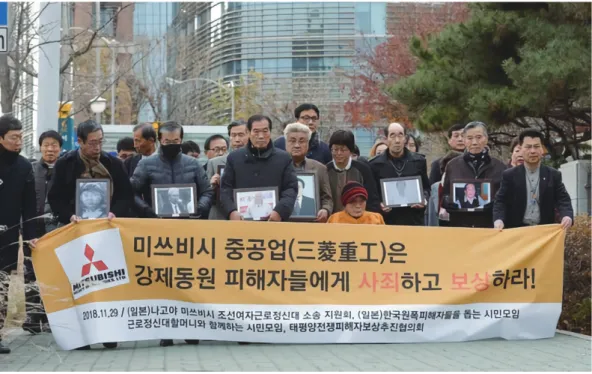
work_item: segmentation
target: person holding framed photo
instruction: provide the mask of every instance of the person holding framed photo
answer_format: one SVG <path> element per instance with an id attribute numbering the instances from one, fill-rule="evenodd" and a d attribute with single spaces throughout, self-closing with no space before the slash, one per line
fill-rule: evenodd
<path id="1" fill-rule="evenodd" d="M 446 167 L 442 195 L 442 206 L 449 214 L 449 225 L 453 227 L 470 227 L 489 228 L 493 227 L 492 211 L 495 194 L 499 189 L 503 171 L 509 168 L 507 164 L 489 155 L 487 127 L 483 122 L 474 121 L 467 124 L 463 130 L 464 141 L 466 150 L 462 156 L 457 157 L 450 161 Z M 452 184 L 458 181 L 466 182 L 471 179 L 477 183 L 481 180 L 487 180 L 489 184 L 489 202 L 478 209 L 473 210 L 461 209 L 454 199 L 454 192 L 451 188 Z"/>
<path id="2" fill-rule="evenodd" d="M 244 218 L 242 212 L 238 208 L 238 203 L 235 198 L 235 192 L 239 189 L 265 189 L 274 188 L 278 189 L 277 203 L 269 215 L 268 221 L 288 221 L 294 209 L 298 187 L 296 173 L 290 155 L 285 151 L 275 148 L 271 139 L 272 120 L 268 117 L 263 115 L 252 115 L 247 122 L 247 128 L 249 132 L 249 139 L 246 146 L 231 153 L 227 158 L 224 176 L 221 180 L 221 202 L 223 211 L 230 220 L 240 220 Z"/>
<path id="3" fill-rule="evenodd" d="M 226 164 L 228 153 L 221 156 L 215 157 L 211 159 L 207 162 L 206 173 L 212 187 L 218 193 L 218 198 L 211 208 L 209 215 L 209 220 L 224 220 L 227 218 L 222 209 L 222 206 L 220 200 L 220 181 L 222 177 L 222 173 Z M 248 134 L 247 123 L 243 121 L 234 121 L 228 125 L 228 133 L 230 140 L 231 151 L 235 151 L 245 146 L 248 141 Z"/>
<path id="4" fill-rule="evenodd" d="M 76 205 L 80 198 L 77 193 L 80 180 L 100 179 L 107 180 L 108 188 L 109 211 L 106 217 L 110 220 L 116 217 L 129 217 L 131 214 L 134 197 L 130 182 L 122 161 L 117 158 L 103 151 L 104 139 L 104 133 L 101 125 L 91 119 L 78 124 L 77 131 L 79 149 L 68 152 L 55 163 L 54 170 L 53 183 L 47 197 L 52 210 L 62 224 L 78 223 L 82 219 L 77 213 Z M 117 342 L 103 343 L 106 348 L 117 348 Z M 90 346 L 79 347 L 78 350 L 88 350 Z"/>
<path id="5" fill-rule="evenodd" d="M 333 209 L 333 202 L 330 183 L 326 167 L 318 161 L 307 158 L 310 137 L 312 136 L 311 130 L 306 126 L 300 123 L 293 123 L 286 126 L 284 130 L 284 136 L 286 140 L 286 150 L 291 155 L 295 169 L 298 174 L 298 193 L 295 207 L 292 218 L 305 217 L 313 216 L 312 220 L 323 223 L 327 221 Z M 308 185 L 315 192 L 306 197 L 304 192 Z M 320 205 L 318 200 L 317 194 L 320 199 Z M 321 207 L 317 210 L 317 205 Z"/>
<path id="6" fill-rule="evenodd" d="M 184 133 L 181 125 L 172 120 L 161 125 L 158 130 L 158 140 L 161 145 L 158 152 L 147 158 L 141 160 L 132 177 L 131 182 L 135 193 L 139 195 L 147 188 L 165 185 L 169 187 L 165 199 L 172 198 L 175 204 L 156 205 L 152 195 L 144 198 L 142 211 L 148 216 L 156 217 L 160 216 L 173 217 L 188 216 L 197 218 L 206 219 L 212 203 L 214 193 L 207 180 L 205 171 L 197 159 L 181 153 L 181 147 Z M 192 206 L 187 205 L 188 201 L 181 205 L 179 198 L 178 189 L 170 188 L 176 185 L 195 185 L 195 199 Z"/>
<path id="7" fill-rule="evenodd" d="M 406 130 L 400 123 L 392 123 L 385 128 L 385 135 L 387 136 L 388 150 L 370 161 L 370 166 L 377 184 L 382 195 L 386 200 L 381 203 L 381 208 L 387 225 L 423 226 L 425 209 L 430 193 L 430 187 L 427 175 L 427 164 L 424 156 L 410 151 L 405 147 L 407 137 Z M 389 195 L 394 199 L 403 192 L 402 203 L 390 204 Z"/>

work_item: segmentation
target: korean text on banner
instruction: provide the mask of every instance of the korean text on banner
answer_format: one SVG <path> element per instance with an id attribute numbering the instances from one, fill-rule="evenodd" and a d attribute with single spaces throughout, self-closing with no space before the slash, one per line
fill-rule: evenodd
<path id="1" fill-rule="evenodd" d="M 507 230 L 384 226 L 293 223 L 130 219 L 86 221 L 54 231 L 40 240 L 33 255 L 34 266 L 53 334 L 60 347 L 68 349 L 101 342 L 158 339 L 198 339 L 282 343 L 450 342 L 500 337 L 507 339 L 534 339 L 552 337 L 561 311 L 564 234 L 558 224 Z"/>

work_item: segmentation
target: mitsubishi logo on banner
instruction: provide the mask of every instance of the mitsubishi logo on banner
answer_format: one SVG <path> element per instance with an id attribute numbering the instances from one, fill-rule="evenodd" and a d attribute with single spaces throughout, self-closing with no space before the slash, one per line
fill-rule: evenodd
<path id="1" fill-rule="evenodd" d="M 78 298 L 93 292 L 129 283 L 127 268 L 121 237 L 118 229 L 109 229 L 83 235 L 55 249 L 56 254 L 70 282 L 74 299 Z"/>
<path id="2" fill-rule="evenodd" d="M 92 266 L 93 266 L 99 271 L 103 271 L 108 270 L 107 265 L 101 260 L 93 262 L 94 255 L 95 253 L 93 249 L 87 244 L 86 245 L 84 251 L 84 255 L 90 262 L 84 265 L 83 264 L 81 277 L 84 277 L 90 273 Z"/>

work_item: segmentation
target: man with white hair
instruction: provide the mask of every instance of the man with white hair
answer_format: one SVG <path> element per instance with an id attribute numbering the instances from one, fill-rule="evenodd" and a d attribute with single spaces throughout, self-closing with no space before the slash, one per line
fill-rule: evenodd
<path id="1" fill-rule="evenodd" d="M 326 222 L 333 211 L 333 201 L 329 179 L 326 167 L 318 161 L 306 157 L 309 150 L 309 142 L 313 133 L 308 126 L 298 122 L 287 125 L 284 131 L 284 136 L 286 144 L 286 151 L 291 155 L 296 172 L 313 172 L 316 176 L 316 180 L 319 186 L 320 208 L 316 214 L 316 222 Z M 297 205 L 298 199 L 302 197 L 297 197 Z"/>
<path id="2" fill-rule="evenodd" d="M 492 215 L 494 196 L 491 196 L 491 203 L 485 205 L 481 211 L 470 212 L 460 211 L 451 194 L 450 183 L 459 180 L 467 180 L 488 179 L 491 183 L 490 187 L 493 193 L 499 190 L 504 170 L 508 168 L 507 164 L 489 155 L 487 127 L 483 122 L 474 121 L 467 124 L 462 131 L 465 145 L 465 151 L 463 155 L 455 158 L 448 163 L 445 170 L 445 176 L 442 195 L 443 199 L 442 207 L 446 209 L 450 216 L 450 226 L 457 227 L 470 227 L 493 228 L 493 215 Z"/>

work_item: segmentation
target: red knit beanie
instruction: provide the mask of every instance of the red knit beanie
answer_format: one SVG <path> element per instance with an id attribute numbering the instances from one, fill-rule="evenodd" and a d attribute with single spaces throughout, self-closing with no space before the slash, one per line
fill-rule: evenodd
<path id="1" fill-rule="evenodd" d="M 344 206 L 353 201 L 356 197 L 361 196 L 366 200 L 368 199 L 368 195 L 367 191 L 363 185 L 358 182 L 351 181 L 346 183 L 346 184 L 343 188 L 341 196 L 341 201 Z"/>

